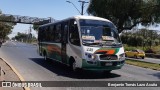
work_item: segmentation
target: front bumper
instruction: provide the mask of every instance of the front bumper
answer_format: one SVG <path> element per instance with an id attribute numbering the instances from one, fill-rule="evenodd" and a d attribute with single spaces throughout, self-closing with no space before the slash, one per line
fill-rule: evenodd
<path id="1" fill-rule="evenodd" d="M 124 65 L 125 61 L 126 60 L 115 60 L 109 61 L 105 60 L 107 61 L 102 61 L 90 62 L 84 59 L 82 61 L 82 68 L 88 70 L 111 70 L 122 69 L 120 68 Z M 106 67 L 106 63 L 107 64 L 109 63 L 112 65 L 108 65 Z"/>

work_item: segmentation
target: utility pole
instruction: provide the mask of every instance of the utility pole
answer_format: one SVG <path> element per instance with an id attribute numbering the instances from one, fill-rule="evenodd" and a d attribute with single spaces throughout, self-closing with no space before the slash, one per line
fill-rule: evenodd
<path id="1" fill-rule="evenodd" d="M 77 2 L 83 3 L 82 4 L 81 9 L 81 15 L 85 14 L 83 13 L 84 9 L 85 2 L 86 3 L 90 3 L 82 0 L 81 0 Z"/>
<path id="2" fill-rule="evenodd" d="M 74 5 L 75 4 L 70 1 L 65 1 L 72 4 L 78 12 L 82 15 L 85 13 L 83 13 L 84 11 L 84 6 L 86 3 L 90 3 L 82 0 L 77 1 L 81 3 L 82 3 L 81 9 L 81 13 L 79 10 L 80 9 L 76 9 L 78 8 Z"/>
<path id="3" fill-rule="evenodd" d="M 32 29 L 31 25 L 30 25 L 28 33 L 28 42 L 31 43 L 32 36 L 31 31 L 32 33 Z"/>

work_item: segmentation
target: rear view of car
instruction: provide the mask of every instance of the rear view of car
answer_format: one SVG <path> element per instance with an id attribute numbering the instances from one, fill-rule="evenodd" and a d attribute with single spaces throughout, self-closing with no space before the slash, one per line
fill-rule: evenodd
<path id="1" fill-rule="evenodd" d="M 145 52 L 142 50 L 137 49 L 137 57 L 141 57 L 143 60 L 145 57 Z"/>
<path id="2" fill-rule="evenodd" d="M 126 51 L 125 55 L 126 53 L 126 57 L 130 57 L 139 58 L 139 57 L 143 59 L 145 58 L 145 52 L 143 50 L 137 49 L 136 50 Z"/>

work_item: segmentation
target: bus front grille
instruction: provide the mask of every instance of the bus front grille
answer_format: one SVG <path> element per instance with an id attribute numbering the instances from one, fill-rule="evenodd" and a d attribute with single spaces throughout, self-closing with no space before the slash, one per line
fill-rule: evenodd
<path id="1" fill-rule="evenodd" d="M 117 60 L 118 59 L 117 55 L 100 55 L 100 60 Z"/>

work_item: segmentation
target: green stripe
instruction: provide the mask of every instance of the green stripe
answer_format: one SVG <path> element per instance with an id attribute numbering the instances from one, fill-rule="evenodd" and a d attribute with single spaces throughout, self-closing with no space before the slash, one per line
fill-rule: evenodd
<path id="1" fill-rule="evenodd" d="M 116 48 L 115 51 L 114 55 L 115 54 L 117 54 L 119 52 L 120 48 Z"/>

